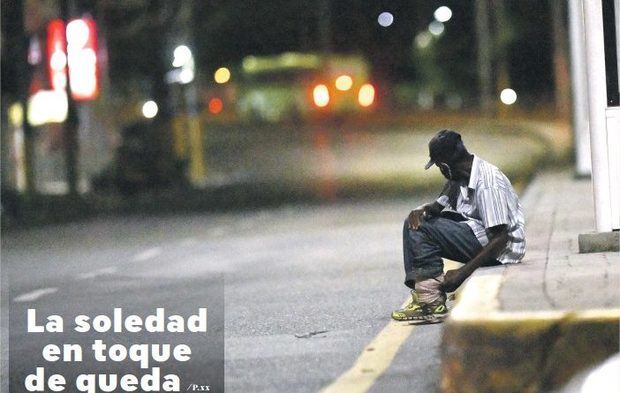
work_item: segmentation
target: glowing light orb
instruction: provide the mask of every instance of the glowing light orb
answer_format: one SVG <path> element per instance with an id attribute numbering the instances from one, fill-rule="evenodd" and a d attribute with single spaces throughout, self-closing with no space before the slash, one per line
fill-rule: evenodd
<path id="1" fill-rule="evenodd" d="M 158 111 L 158 106 L 155 101 L 150 100 L 146 102 L 145 102 L 142 107 L 142 113 L 145 118 L 151 119 L 155 117 L 157 115 Z"/>
<path id="2" fill-rule="evenodd" d="M 389 12 L 382 12 L 378 17 L 378 22 L 380 26 L 384 27 L 388 27 L 392 25 L 394 21 L 394 15 Z"/>
<path id="3" fill-rule="evenodd" d="M 510 105 L 514 104 L 517 100 L 517 93 L 512 89 L 508 88 L 503 90 L 502 90 L 500 94 L 500 99 L 502 103 L 506 105 Z"/>
<path id="4" fill-rule="evenodd" d="M 353 84 L 353 82 L 352 78 L 348 75 L 340 75 L 335 81 L 335 85 L 338 90 L 342 91 L 346 91 L 350 90 Z"/>

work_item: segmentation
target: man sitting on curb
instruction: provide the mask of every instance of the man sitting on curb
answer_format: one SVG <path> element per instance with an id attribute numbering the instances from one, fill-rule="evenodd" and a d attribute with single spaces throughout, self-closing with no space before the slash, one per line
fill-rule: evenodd
<path id="1" fill-rule="evenodd" d="M 525 253 L 524 218 L 519 200 L 509 180 L 498 168 L 467 151 L 458 132 L 450 130 L 441 130 L 429 142 L 430 160 L 424 169 L 436 165 L 448 181 L 437 201 L 415 208 L 405 221 L 403 232 L 403 246 L 405 275 L 405 285 L 412 289 L 412 299 L 405 307 L 392 313 L 392 319 L 425 323 L 441 322 L 447 315 L 446 292 L 454 292 L 478 267 L 520 262 Z M 443 273 L 443 257 L 466 264 L 459 268 Z"/>

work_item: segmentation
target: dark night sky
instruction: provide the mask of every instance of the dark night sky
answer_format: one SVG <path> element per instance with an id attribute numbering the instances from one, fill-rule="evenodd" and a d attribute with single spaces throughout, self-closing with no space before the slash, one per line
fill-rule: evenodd
<path id="1" fill-rule="evenodd" d="M 78 1 L 83 10 L 91 10 L 100 22 L 107 40 L 112 84 L 119 86 L 127 80 L 148 77 L 153 68 L 155 47 L 163 48 L 160 53 L 171 52 L 175 35 L 184 29 L 193 35 L 193 45 L 198 64 L 198 71 L 208 74 L 221 65 L 235 66 L 247 55 L 273 54 L 288 51 L 310 51 L 320 49 L 318 42 L 318 1 L 268 0 L 201 0 L 192 2 L 160 0 L 146 0 L 153 8 L 164 7 L 173 13 L 179 10 L 181 4 L 191 4 L 192 10 L 188 26 L 168 25 L 161 29 L 153 29 L 143 5 L 130 10 L 113 2 L 100 3 L 95 0 Z M 424 30 L 433 19 L 433 11 L 443 4 L 453 9 L 453 17 L 446 25 L 446 30 L 435 46 L 437 66 L 450 84 L 466 87 L 476 83 L 475 58 L 474 0 L 331 0 L 331 39 L 333 51 L 363 53 L 373 65 L 374 77 L 395 81 L 420 81 L 420 70 L 411 51 L 415 35 Z M 553 90 L 551 54 L 551 25 L 548 1 L 532 0 L 508 1 L 508 29 L 514 33 L 508 49 L 512 83 L 517 90 L 533 95 L 550 94 Z M 378 25 L 377 16 L 383 11 L 393 12 L 395 19 L 394 24 L 387 29 Z M 7 22 L 6 3 L 3 2 L 3 21 Z M 3 57 L 3 71 L 7 61 Z M 102 8 L 102 4 L 113 4 Z M 4 23 L 3 30 L 10 24 Z"/>
<path id="2" fill-rule="evenodd" d="M 332 49 L 337 52 L 360 52 L 365 54 L 374 66 L 374 71 L 381 77 L 393 80 L 416 80 L 416 65 L 410 55 L 414 36 L 425 29 L 432 20 L 434 10 L 441 5 L 448 5 L 453 11 L 453 17 L 446 25 L 446 29 L 437 46 L 439 67 L 446 68 L 446 74 L 455 78 L 454 83 L 468 84 L 475 83 L 475 53 L 474 1 L 450 0 L 445 1 L 425 0 L 331 0 Z M 223 63 L 234 64 L 248 54 L 268 54 L 299 50 L 318 50 L 318 15 L 316 2 L 282 0 L 252 1 L 225 1 L 205 2 L 195 12 L 195 44 L 202 56 L 199 60 L 205 69 L 215 69 Z M 507 0 L 509 19 L 507 28 L 514 32 L 513 39 L 509 46 L 510 68 L 514 87 L 537 95 L 552 90 L 551 37 L 551 24 L 547 1 L 521 0 L 517 2 Z M 387 29 L 378 25 L 377 16 L 383 11 L 393 12 L 395 19 L 394 24 Z"/>

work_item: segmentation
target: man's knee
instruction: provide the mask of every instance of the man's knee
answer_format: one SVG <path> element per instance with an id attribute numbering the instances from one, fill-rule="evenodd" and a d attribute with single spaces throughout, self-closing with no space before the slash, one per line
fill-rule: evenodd
<path id="1" fill-rule="evenodd" d="M 417 238 L 422 235 L 420 231 L 419 232 L 419 227 L 418 229 L 414 229 L 410 226 L 408 218 L 406 218 L 404 222 L 403 229 L 403 235 L 412 238 Z"/>

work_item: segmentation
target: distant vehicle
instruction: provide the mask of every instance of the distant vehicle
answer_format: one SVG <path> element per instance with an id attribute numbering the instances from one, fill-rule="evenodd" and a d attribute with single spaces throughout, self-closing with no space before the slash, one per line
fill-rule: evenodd
<path id="1" fill-rule="evenodd" d="M 371 109 L 375 103 L 375 88 L 369 81 L 369 63 L 360 55 L 327 55 L 311 53 L 288 53 L 270 56 L 249 56 L 243 59 L 241 67 L 241 83 L 239 87 L 237 102 L 237 111 L 240 119 L 273 122 L 294 119 L 304 119 L 337 115 Z"/>

